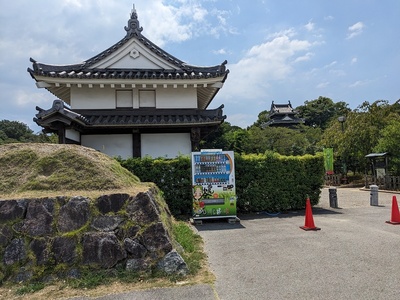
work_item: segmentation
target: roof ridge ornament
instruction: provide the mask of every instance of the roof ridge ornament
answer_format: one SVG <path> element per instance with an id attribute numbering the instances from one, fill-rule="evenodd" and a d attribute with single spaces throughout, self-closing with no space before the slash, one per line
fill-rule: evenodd
<path id="1" fill-rule="evenodd" d="M 124 28 L 127 32 L 127 33 L 126 37 L 139 36 L 140 36 L 143 29 L 140 25 L 138 20 L 138 16 L 135 7 L 134 3 L 133 6 L 131 13 L 131 16 L 129 20 L 128 21 L 128 26 L 125 26 Z"/>

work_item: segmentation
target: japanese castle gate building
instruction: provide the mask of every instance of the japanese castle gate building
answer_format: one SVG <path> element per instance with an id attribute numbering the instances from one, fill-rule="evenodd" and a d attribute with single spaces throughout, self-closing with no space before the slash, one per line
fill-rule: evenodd
<path id="1" fill-rule="evenodd" d="M 208 67 L 200 67 L 187 64 L 166 52 L 142 35 L 142 28 L 139 23 L 135 9 L 133 9 L 126 30 L 126 36 L 110 48 L 82 63 L 70 65 L 53 65 L 40 63 L 31 58 L 33 69 L 28 68 L 28 72 L 36 82 L 37 87 L 46 89 L 57 97 L 50 109 L 35 108 L 39 111 L 34 120 L 45 132 L 58 134 L 59 143 L 74 143 L 93 148 L 111 156 L 132 157 L 143 157 L 147 155 L 154 157 L 175 157 L 180 154 L 187 154 L 197 149 L 200 139 L 216 128 L 225 120 L 222 109 L 223 105 L 216 109 L 207 109 L 226 79 L 229 72 L 226 68 L 226 61 L 220 65 Z"/>

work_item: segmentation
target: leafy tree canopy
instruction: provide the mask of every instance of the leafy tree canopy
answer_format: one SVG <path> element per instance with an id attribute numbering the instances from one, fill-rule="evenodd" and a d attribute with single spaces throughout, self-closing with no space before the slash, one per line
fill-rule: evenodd
<path id="1" fill-rule="evenodd" d="M 391 105 L 385 100 L 379 100 L 372 103 L 366 102 L 363 103 L 353 111 L 349 112 L 342 128 L 338 120 L 333 120 L 325 131 L 319 145 L 323 147 L 333 147 L 336 158 L 346 162 L 350 169 L 356 171 L 363 172 L 367 166 L 368 162 L 365 156 L 377 149 L 379 143 L 381 151 L 386 152 L 383 146 L 387 143 L 384 141 L 391 138 L 389 134 L 393 129 L 393 125 L 388 129 L 385 128 L 394 122 L 398 122 L 399 118 L 399 111 L 397 106 Z"/>
<path id="2" fill-rule="evenodd" d="M 25 124 L 17 121 L 1 120 L 0 123 L 0 143 L 21 142 L 26 142 L 31 141 L 34 135 L 32 130 Z"/>
<path id="3" fill-rule="evenodd" d="M 350 110 L 347 103 L 343 102 L 339 102 L 335 103 L 329 98 L 321 96 L 317 99 L 309 101 L 305 101 L 304 105 L 297 107 L 296 109 L 299 113 L 299 117 L 304 118 L 305 120 L 305 125 L 314 127 L 318 127 L 323 129 L 327 128 L 328 124 L 332 119 L 342 115 L 345 117 Z"/>
<path id="4" fill-rule="evenodd" d="M 39 142 L 54 143 L 57 141 L 56 136 L 52 135 L 48 135 L 41 133 L 37 135 L 25 124 L 19 121 L 1 120 L 0 123 L 0 144 L 15 143 L 21 142 L 25 143 L 34 142 Z"/>

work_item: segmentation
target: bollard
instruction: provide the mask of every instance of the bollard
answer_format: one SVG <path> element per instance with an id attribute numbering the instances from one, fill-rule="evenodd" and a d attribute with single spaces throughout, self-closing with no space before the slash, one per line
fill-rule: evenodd
<path id="1" fill-rule="evenodd" d="M 333 208 L 338 208 L 337 190 L 336 187 L 330 187 L 329 190 L 329 199 L 330 207 Z"/>
<path id="2" fill-rule="evenodd" d="M 370 205 L 373 206 L 378 206 L 378 186 L 376 185 L 371 185 L 370 188 Z"/>

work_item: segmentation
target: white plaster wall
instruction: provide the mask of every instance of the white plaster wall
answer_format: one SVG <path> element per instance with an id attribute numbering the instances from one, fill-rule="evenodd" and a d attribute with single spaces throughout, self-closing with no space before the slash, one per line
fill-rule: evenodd
<path id="1" fill-rule="evenodd" d="M 98 86 L 94 86 L 91 88 L 84 84 L 81 88 L 74 86 L 71 87 L 71 109 L 116 109 L 116 90 L 106 85 L 103 89 Z M 175 88 L 169 85 L 165 88 L 159 85 L 155 90 L 156 94 L 156 108 L 162 109 L 185 108 L 192 109 L 197 108 L 197 91 L 193 86 L 189 86 L 185 89 L 182 85 Z M 138 98 L 139 89 L 130 89 L 132 92 L 132 105 L 129 107 L 139 108 L 139 102 Z"/>
<path id="2" fill-rule="evenodd" d="M 190 133 L 164 133 L 162 134 L 141 134 L 141 151 L 142 157 L 146 156 L 150 156 L 154 158 L 161 157 L 169 158 L 173 158 L 182 155 L 189 155 L 191 152 L 191 148 Z"/>
<path id="3" fill-rule="evenodd" d="M 116 134 L 112 135 L 81 135 L 81 145 L 92 148 L 108 155 L 112 157 L 116 156 L 120 156 L 124 158 L 132 157 L 133 151 L 133 139 L 131 134 Z"/>
<path id="4" fill-rule="evenodd" d="M 86 85 L 82 85 L 82 87 L 80 88 L 76 86 L 71 86 L 71 109 L 116 109 L 116 102 L 115 89 L 105 86 L 103 89 L 98 86 L 94 86 L 90 88 Z"/>
<path id="5" fill-rule="evenodd" d="M 73 140 L 73 141 L 80 142 L 80 133 L 78 131 L 71 129 L 66 129 L 66 138 Z"/>
<path id="6" fill-rule="evenodd" d="M 132 90 L 117 90 L 116 93 L 116 106 L 119 108 L 123 107 L 132 108 L 133 106 L 133 95 Z"/>
<path id="7" fill-rule="evenodd" d="M 161 109 L 176 108 L 197 108 L 197 90 L 192 86 L 188 86 L 186 89 L 182 86 L 175 88 L 168 86 L 168 88 L 163 88 L 161 87 L 157 89 L 156 94 L 156 107 Z"/>

